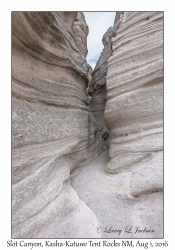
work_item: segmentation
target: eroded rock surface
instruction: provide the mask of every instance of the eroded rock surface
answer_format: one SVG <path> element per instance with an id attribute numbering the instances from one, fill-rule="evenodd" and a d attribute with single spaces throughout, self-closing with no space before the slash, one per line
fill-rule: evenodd
<path id="1" fill-rule="evenodd" d="M 104 35 L 102 39 L 102 40 L 104 47 L 102 52 L 98 60 L 94 70 L 92 73 L 92 75 L 91 79 L 89 83 L 89 87 L 88 92 L 91 97 L 90 104 L 90 109 L 97 121 L 99 125 L 101 134 L 103 135 L 105 133 L 109 133 L 109 131 L 104 120 L 104 113 L 106 102 L 106 94 L 107 96 L 106 89 L 106 84 L 107 64 L 108 60 L 110 57 L 112 53 L 111 46 L 111 39 L 113 35 L 113 29 L 111 26 Z M 109 146 L 109 138 L 105 144 L 105 145 Z"/>
<path id="2" fill-rule="evenodd" d="M 105 109 L 105 120 L 110 131 L 110 160 L 106 168 L 106 172 L 119 176 L 125 172 L 122 185 L 132 196 L 136 197 L 147 194 L 156 196 L 156 192 L 161 192 L 163 189 L 163 12 L 126 12 L 120 14 L 119 23 L 117 29 L 115 38 L 112 38 L 112 55 L 108 61 L 107 82 L 107 101 Z M 154 223 L 151 223 L 156 229 L 159 224 L 162 213 L 161 205 L 158 210 L 154 215 Z M 162 206 L 162 198 L 159 196 L 160 203 Z M 159 236 L 162 237 L 162 231 Z"/>
<path id="3" fill-rule="evenodd" d="M 113 54 L 108 61 L 107 82 L 107 101 L 105 109 L 105 120 L 110 130 L 110 161 L 107 167 L 107 171 L 111 173 L 117 173 L 130 170 L 134 173 L 130 186 L 132 195 L 138 195 L 141 193 L 157 191 L 161 190 L 163 186 L 162 172 L 163 168 L 162 164 L 163 148 L 163 12 L 126 12 L 121 15 L 121 20 L 115 38 L 112 38 Z M 142 174 L 139 179 L 139 172 Z M 156 174 L 152 175 L 154 170 Z M 149 179 L 148 183 L 145 179 Z"/>
<path id="4" fill-rule="evenodd" d="M 119 174 L 112 175 L 112 176 L 106 173 L 106 166 L 109 160 L 109 155 L 107 150 L 106 150 L 88 165 L 77 169 L 71 174 L 71 184 L 80 198 L 84 201 L 97 216 L 99 223 L 97 227 L 97 232 L 102 235 L 103 238 L 158 238 L 162 237 L 163 195 L 162 191 L 157 192 L 150 194 L 141 195 L 135 199 L 129 192 L 125 183 L 128 179 L 132 178 L 132 173 L 123 172 Z"/>
<path id="5" fill-rule="evenodd" d="M 112 52 L 108 47 L 109 58 L 108 62 L 104 61 L 98 68 L 98 64 L 103 61 L 104 50 L 93 73 L 91 81 L 92 91 L 92 98 L 91 105 L 97 119 L 103 115 L 103 107 L 105 107 L 104 118 L 110 133 L 110 143 L 109 156 L 107 151 L 104 152 L 88 166 L 75 170 L 72 175 L 72 185 L 81 199 L 89 206 L 96 215 L 100 223 L 100 231 L 105 238 L 159 238 L 163 237 L 163 13 L 159 12 L 119 12 L 116 16 L 114 25 L 111 31 Z M 107 96 L 107 100 L 102 103 L 102 88 Z M 89 185 L 85 174 L 92 177 Z M 110 39 L 106 41 L 110 44 Z"/>
<path id="6" fill-rule="evenodd" d="M 96 120 L 89 111 L 87 89 L 89 77 L 89 68 L 85 58 L 87 53 L 86 40 L 88 29 L 83 13 L 77 12 L 12 12 L 12 149 L 12 234 L 13 238 L 64 237 L 99 237 L 94 228 L 98 223 L 95 215 L 79 198 L 70 185 L 70 173 L 76 168 L 86 164 L 99 155 L 101 151 L 102 140 Z"/>
<path id="7" fill-rule="evenodd" d="M 108 29 L 103 38 L 104 48 L 93 73 L 85 58 L 87 54 L 86 38 L 88 34 L 88 28 L 82 12 L 13 12 L 12 17 L 12 145 L 13 149 L 12 162 L 12 237 L 17 238 L 158 238 L 163 237 L 163 84 L 163 12 L 117 12 L 113 28 Z M 109 133 L 105 148 L 102 136 L 105 131 Z M 91 96 L 87 95 L 87 88 Z"/>

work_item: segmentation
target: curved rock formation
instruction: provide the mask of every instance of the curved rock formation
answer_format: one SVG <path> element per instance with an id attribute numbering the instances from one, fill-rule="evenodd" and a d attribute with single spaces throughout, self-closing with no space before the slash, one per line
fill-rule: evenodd
<path id="1" fill-rule="evenodd" d="M 76 168 L 86 164 L 99 155 L 101 151 L 102 139 L 95 119 L 89 111 L 87 89 L 89 78 L 89 68 L 85 58 L 87 53 L 86 40 L 88 29 L 83 14 L 78 12 L 12 12 L 12 149 L 12 234 L 13 238 L 62 237 L 84 237 L 84 233 L 89 237 L 99 237 L 95 230 L 95 225 L 98 224 L 96 217 L 93 213 L 78 197 L 70 185 L 70 173 Z"/>
<path id="2" fill-rule="evenodd" d="M 106 102 L 106 82 L 107 66 L 107 62 L 110 57 L 112 53 L 111 46 L 111 40 L 113 33 L 113 29 L 111 26 L 104 35 L 102 39 L 102 40 L 104 47 L 102 52 L 97 63 L 93 72 L 92 71 L 92 75 L 91 79 L 89 83 L 89 87 L 88 92 L 91 97 L 90 104 L 90 109 L 97 121 L 99 125 L 101 134 L 108 133 L 108 129 L 104 120 L 104 113 Z M 106 144 L 109 145 L 109 139 Z"/>
<path id="3" fill-rule="evenodd" d="M 78 13 L 75 20 L 74 21 L 72 27 L 75 40 L 76 45 L 77 47 L 84 57 L 86 57 L 88 52 L 87 47 L 87 39 L 86 39 L 89 32 L 88 26 L 86 24 L 85 19 L 83 13 L 79 12 Z"/>
<path id="4" fill-rule="evenodd" d="M 138 195 L 143 192 L 148 192 L 157 191 L 162 189 L 162 175 L 163 135 L 163 14 L 154 12 L 124 12 L 121 22 L 116 33 L 116 37 L 112 38 L 113 48 L 113 54 L 108 61 L 107 82 L 107 101 L 105 109 L 105 120 L 110 130 L 110 161 L 107 167 L 107 171 L 111 173 L 117 173 L 130 170 L 134 167 L 134 171 L 142 172 L 149 181 L 145 186 L 142 177 L 139 190 L 134 177 L 132 181 L 131 190 L 132 195 Z M 156 171 L 157 175 L 152 176 L 152 171 Z M 136 178 L 138 183 L 138 175 Z M 147 175 L 150 171 L 150 176 Z"/>
<path id="5" fill-rule="evenodd" d="M 12 194 L 12 238 L 97 238 L 101 237 L 110 238 L 159 238 L 163 237 L 163 113 L 163 12 L 117 12 L 113 28 L 108 29 L 103 38 L 104 48 L 93 73 L 86 61 L 87 50 L 86 41 L 88 29 L 82 12 L 12 12 L 12 19 Z M 144 232 L 134 233 L 136 229 Z M 110 147 L 109 152 L 103 150 Z M 108 147 L 104 146 L 103 137 L 105 142 Z"/>
<path id="6" fill-rule="evenodd" d="M 118 22 L 115 26 L 116 32 L 116 36 L 112 40 L 112 55 L 108 61 L 107 82 L 107 100 L 104 114 L 106 123 L 110 131 L 110 160 L 106 168 L 107 173 L 117 174 L 119 180 L 124 172 L 125 176 L 121 185 L 130 194 L 135 197 L 156 192 L 162 193 L 163 187 L 163 12 L 126 12 L 119 15 Z M 162 197 L 158 193 L 160 205 L 158 214 L 152 214 L 156 219 L 154 226 L 162 222 Z"/>
<path id="7" fill-rule="evenodd" d="M 163 238 L 163 120 L 163 12 L 118 12 L 116 16 L 114 26 L 109 30 L 104 49 L 93 72 L 89 90 L 92 96 L 91 103 L 91 108 L 98 122 L 104 126 L 103 113 L 105 106 L 104 118 L 110 133 L 110 142 L 109 159 L 107 151 L 102 154 L 89 165 L 74 171 L 72 178 L 72 185 L 81 199 L 91 208 L 98 218 L 101 227 L 102 237 L 109 238 Z M 91 183 L 89 184 L 85 175 L 91 176 Z M 121 232 L 117 233 L 119 229 Z"/>

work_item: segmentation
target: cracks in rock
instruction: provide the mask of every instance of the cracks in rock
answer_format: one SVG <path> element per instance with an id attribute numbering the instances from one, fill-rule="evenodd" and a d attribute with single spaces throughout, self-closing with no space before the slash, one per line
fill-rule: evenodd
<path id="1" fill-rule="evenodd" d="M 155 194 L 153 193 L 163 192 L 163 188 L 158 188 L 156 189 L 151 189 L 146 191 L 142 191 L 142 192 L 136 194 L 131 192 L 131 194 L 137 201 L 138 199 L 138 198 L 142 197 L 140 196 Z"/>

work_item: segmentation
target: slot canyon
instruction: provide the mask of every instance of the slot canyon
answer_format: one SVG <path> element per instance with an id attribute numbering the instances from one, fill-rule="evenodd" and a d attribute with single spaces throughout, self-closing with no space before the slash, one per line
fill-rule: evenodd
<path id="1" fill-rule="evenodd" d="M 104 47 L 94 69 L 87 62 L 87 38 L 89 31 L 83 12 L 12 12 L 12 238 L 163 238 L 163 232 L 163 12 L 123 12 L 116 12 L 114 25 L 108 29 L 101 39 Z"/>

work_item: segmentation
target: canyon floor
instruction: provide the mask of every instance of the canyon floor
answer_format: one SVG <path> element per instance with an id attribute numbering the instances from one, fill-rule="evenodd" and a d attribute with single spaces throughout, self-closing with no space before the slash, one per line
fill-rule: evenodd
<path id="1" fill-rule="evenodd" d="M 121 177 L 126 178 L 127 173 L 123 173 L 119 175 L 109 175 L 105 170 L 107 164 L 109 159 L 109 150 L 104 150 L 101 155 L 94 160 L 89 165 L 76 169 L 71 176 L 71 184 L 74 189 L 80 198 L 95 214 L 100 225 L 95 230 L 105 238 L 133 238 L 140 237 L 147 238 L 152 237 L 155 232 L 155 236 L 159 234 L 159 229 L 149 228 L 151 220 L 154 220 L 152 212 L 153 213 L 160 208 L 159 200 L 162 196 L 162 192 L 145 195 L 135 198 L 130 195 L 128 191 L 124 189 L 124 183 L 121 183 Z M 150 210 L 149 204 L 153 204 Z"/>

